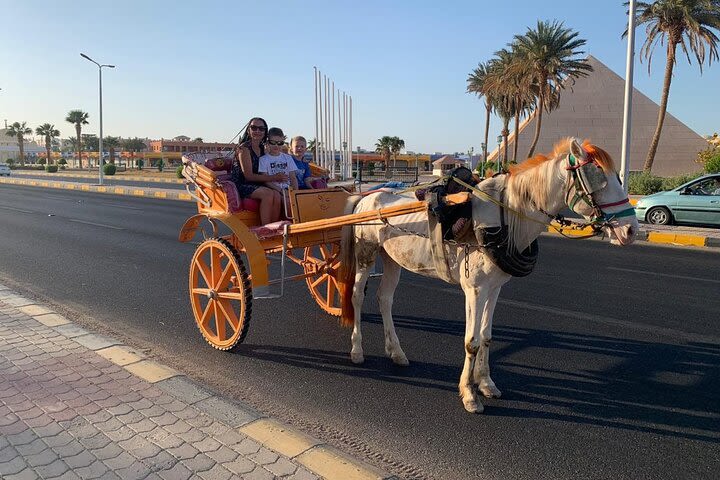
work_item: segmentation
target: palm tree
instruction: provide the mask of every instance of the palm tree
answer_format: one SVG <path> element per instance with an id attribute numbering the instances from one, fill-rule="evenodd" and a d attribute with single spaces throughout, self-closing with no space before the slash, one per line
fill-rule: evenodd
<path id="1" fill-rule="evenodd" d="M 396 166 L 397 156 L 405 147 L 405 141 L 396 136 L 392 136 L 390 144 L 390 150 L 393 157 L 393 168 L 397 167 Z"/>
<path id="2" fill-rule="evenodd" d="M 477 68 L 472 71 L 468 76 L 467 83 L 467 92 L 476 94 L 480 97 L 485 97 L 485 107 L 486 111 L 483 156 L 484 161 L 487 157 L 488 138 L 489 132 L 490 118 L 492 111 L 492 107 L 493 103 L 486 85 L 486 80 L 488 73 L 488 63 L 479 63 Z"/>
<path id="3" fill-rule="evenodd" d="M 53 139 L 60 136 L 59 130 L 55 129 L 54 125 L 48 124 L 50 123 L 45 123 L 36 128 L 35 133 L 38 135 L 44 136 L 47 155 L 47 165 L 51 165 L 51 151 L 52 143 Z"/>
<path id="4" fill-rule="evenodd" d="M 83 167 L 82 162 L 82 138 L 81 133 L 82 129 L 82 125 L 87 125 L 88 123 L 89 114 L 80 110 L 71 110 L 68 114 L 65 120 L 70 123 L 75 125 L 77 142 L 77 146 L 78 164 L 81 169 Z"/>
<path id="5" fill-rule="evenodd" d="M 17 140 L 19 148 L 20 160 L 21 166 L 25 167 L 24 154 L 24 135 L 32 134 L 32 129 L 26 126 L 26 122 L 15 122 L 9 126 L 6 131 L 6 135 L 11 137 L 15 137 Z"/>
<path id="6" fill-rule="evenodd" d="M 192 140 L 194 142 L 198 142 L 203 143 L 203 141 L 204 141 L 202 137 L 197 137 Z"/>
<path id="7" fill-rule="evenodd" d="M 104 138 L 103 142 L 103 146 L 107 148 L 109 152 L 109 160 L 110 164 L 115 164 L 115 149 L 121 145 L 121 140 L 119 137 L 109 136 Z"/>
<path id="8" fill-rule="evenodd" d="M 388 166 L 391 155 L 393 138 L 389 136 L 384 136 L 379 139 L 375 145 L 376 149 L 375 151 L 382 156 L 385 163 L 386 171 Z"/>
<path id="9" fill-rule="evenodd" d="M 640 58 L 645 57 L 648 61 L 648 71 L 649 73 L 654 47 L 659 42 L 666 47 L 666 62 L 662 94 L 656 129 L 644 164 L 644 171 L 650 172 L 658 146 L 666 112 L 673 69 L 676 62 L 676 46 L 680 45 L 689 62 L 692 63 L 690 53 L 694 55 L 702 72 L 707 50 L 709 65 L 718 58 L 717 44 L 719 39 L 711 29 L 720 30 L 720 0 L 658 0 L 653 2 L 637 2 L 636 25 L 646 24 L 646 39 L 641 49 Z M 623 37 L 628 33 L 626 28 Z"/>
<path id="10" fill-rule="evenodd" d="M 316 163 L 316 146 L 318 149 L 320 144 L 319 144 L 316 139 L 311 139 L 308 144 L 307 146 L 307 150 L 311 152 L 312 152 L 312 163 Z"/>
<path id="11" fill-rule="evenodd" d="M 144 142 L 140 139 L 136 137 L 132 139 L 127 139 L 123 141 L 123 148 L 127 151 L 131 152 L 131 163 L 135 158 L 135 153 L 145 150 L 146 146 Z"/>
<path id="12" fill-rule="evenodd" d="M 537 86 L 537 97 L 535 105 L 536 120 L 534 137 L 527 157 L 533 156 L 540 134 L 543 110 L 550 111 L 552 106 L 553 90 L 559 97 L 559 91 L 564 88 L 567 79 L 573 80 L 586 75 L 593 70 L 586 60 L 577 57 L 585 53 L 578 49 L 586 44 L 586 40 L 578 38 L 578 33 L 569 28 L 565 28 L 562 22 L 538 21 L 536 29 L 529 28 L 524 35 L 515 35 L 513 44 L 513 48 L 522 59 L 529 72 L 529 81 Z"/>

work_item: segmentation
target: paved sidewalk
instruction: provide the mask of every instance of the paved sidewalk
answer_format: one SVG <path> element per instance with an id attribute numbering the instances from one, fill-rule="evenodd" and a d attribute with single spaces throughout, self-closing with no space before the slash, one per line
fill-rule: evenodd
<path id="1" fill-rule="evenodd" d="M 143 358 L 140 354 L 105 337 L 94 335 L 44 307 L 17 295 L 0 284 L 0 477 L 4 480 L 27 479 L 169 479 L 282 479 L 310 480 L 320 478 L 354 479 L 389 478 L 387 474 L 346 456 L 321 442 L 274 420 L 262 417 L 250 408 L 216 396 L 167 367 Z"/>

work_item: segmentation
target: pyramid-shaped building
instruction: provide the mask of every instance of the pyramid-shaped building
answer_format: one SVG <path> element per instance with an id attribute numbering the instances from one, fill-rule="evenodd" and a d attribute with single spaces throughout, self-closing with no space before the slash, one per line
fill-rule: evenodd
<path id="1" fill-rule="evenodd" d="M 562 138 L 570 136 L 588 140 L 607 151 L 615 160 L 620 169 L 623 117 L 623 107 L 625 82 L 622 78 L 593 56 L 588 56 L 588 63 L 595 69 L 589 76 L 577 79 L 573 86 L 563 90 L 559 107 L 550 113 L 544 112 L 539 140 L 535 151 L 543 153 L 552 151 L 553 144 Z M 668 176 L 699 171 L 702 167 L 695 162 L 698 152 L 709 147 L 706 140 L 668 112 L 665 119 L 659 144 L 652 169 L 653 175 Z M 629 154 L 630 171 L 641 171 L 656 127 L 659 105 L 634 88 L 632 104 L 631 144 Z M 518 142 L 518 161 L 525 158 L 533 138 L 535 127 L 535 117 L 533 113 L 521 126 Z M 512 132 L 508 140 L 508 155 L 512 158 L 514 135 Z M 489 160 L 494 160 L 498 154 L 497 149 L 488 155 Z"/>

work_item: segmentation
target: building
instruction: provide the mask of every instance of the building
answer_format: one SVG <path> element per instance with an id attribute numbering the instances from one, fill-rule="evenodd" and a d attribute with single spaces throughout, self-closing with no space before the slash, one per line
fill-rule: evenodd
<path id="1" fill-rule="evenodd" d="M 625 80 L 593 56 L 588 56 L 588 63 L 595 69 L 588 77 L 580 78 L 569 88 L 563 90 L 559 107 L 552 112 L 543 114 L 541 133 L 535 151 L 539 153 L 551 152 L 554 144 L 562 138 L 570 136 L 588 140 L 607 151 L 615 160 L 618 168 L 620 167 L 623 126 L 623 115 Z M 665 118 L 662 134 L 652 168 L 654 175 L 669 176 L 699 171 L 700 167 L 696 162 L 698 152 L 709 147 L 706 140 L 668 112 Z M 638 90 L 633 89 L 631 141 L 629 153 L 629 167 L 631 171 L 641 171 L 656 127 L 659 106 Z M 535 113 L 521 124 L 518 142 L 518 159 L 525 158 L 533 138 L 535 127 Z M 508 152 L 511 157 L 515 140 L 513 131 L 508 139 Z M 487 158 L 492 161 L 498 157 L 497 147 Z"/>
<path id="2" fill-rule="evenodd" d="M 465 161 L 450 155 L 446 155 L 432 162 L 433 167 L 432 174 L 440 177 L 446 174 L 454 168 L 465 165 Z"/>
<path id="3" fill-rule="evenodd" d="M 16 137 L 11 137 L 7 135 L 7 129 L 5 128 L 0 129 L 0 163 L 5 163 L 10 159 L 15 161 L 19 161 L 19 149 Z M 25 161 L 34 164 L 39 154 L 45 152 L 44 146 L 38 145 L 38 143 L 34 141 L 29 141 L 26 138 L 23 145 L 24 149 Z"/>

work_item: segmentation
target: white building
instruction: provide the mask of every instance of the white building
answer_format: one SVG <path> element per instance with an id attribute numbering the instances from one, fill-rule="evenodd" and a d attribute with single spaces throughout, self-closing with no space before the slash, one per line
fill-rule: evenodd
<path id="1" fill-rule="evenodd" d="M 16 137 L 11 137 L 7 135 L 7 129 L 0 129 L 0 163 L 6 163 L 8 159 L 19 160 L 19 149 Z M 43 146 L 39 145 L 34 141 L 29 141 L 26 139 L 24 143 L 25 162 L 34 163 L 37 158 L 38 154 L 45 151 Z"/>

